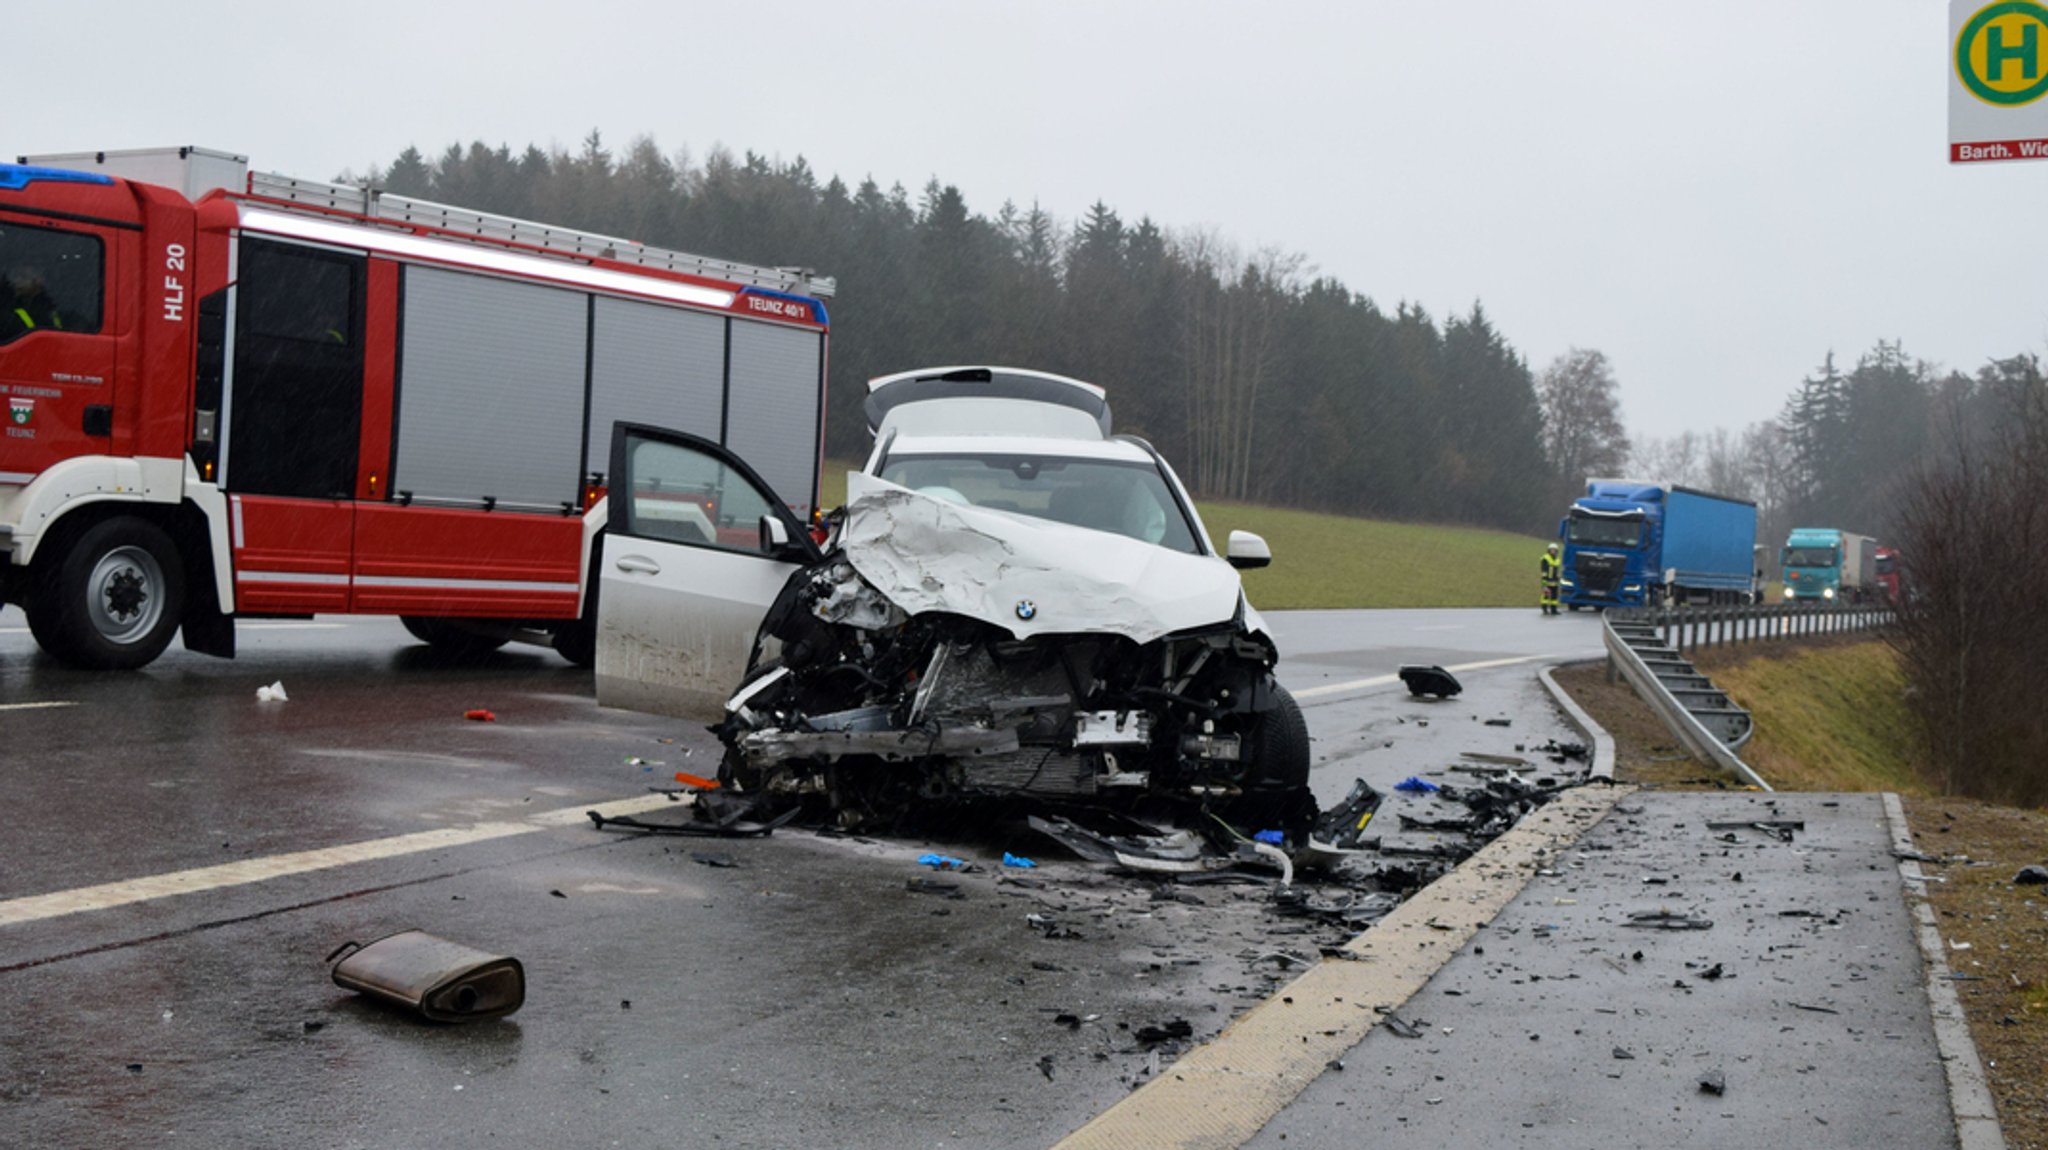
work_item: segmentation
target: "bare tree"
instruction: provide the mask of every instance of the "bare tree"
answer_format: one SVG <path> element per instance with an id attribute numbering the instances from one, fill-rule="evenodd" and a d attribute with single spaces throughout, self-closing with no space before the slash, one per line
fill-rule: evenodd
<path id="1" fill-rule="evenodd" d="M 1963 430 L 1968 422 L 1961 410 L 1952 408 L 1946 421 L 1953 444 L 1943 464 L 1924 467 L 1895 512 L 1907 586 L 1893 637 L 1909 686 L 1908 701 L 1920 723 L 1929 777 L 1941 790 L 2017 806 L 2036 806 L 2048 798 L 2048 779 L 2038 767 L 2048 755 L 2048 713 L 2039 705 L 2039 685 L 2048 674 L 2048 614 L 2039 609 L 2040 586 L 2048 579 L 2048 386 L 2031 356 L 1995 363 L 1981 372 L 1976 401 L 1994 407 L 1999 418 L 1987 439 L 1975 440 Z"/>
<path id="2" fill-rule="evenodd" d="M 1250 496 L 1254 444 L 1261 399 L 1275 356 L 1274 339 L 1283 307 L 1298 294 L 1305 257 L 1265 248 L 1241 264 L 1235 250 L 1211 232 L 1191 232 L 1180 238 L 1178 252 L 1193 271 L 1184 331 L 1188 429 L 1193 449 L 1192 472 L 1196 488 L 1204 493 L 1241 500 Z"/>
<path id="3" fill-rule="evenodd" d="M 1551 362 L 1538 377 L 1536 390 L 1542 419 L 1542 438 L 1545 455 L 1570 492 L 1589 476 L 1616 474 L 1630 458 L 1630 441 L 1621 421 L 1617 382 L 1605 354 L 1597 350 L 1574 347 Z"/>
<path id="4" fill-rule="evenodd" d="M 1669 486 L 1701 487 L 1705 485 L 1703 462 L 1702 436 L 1689 430 L 1668 438 L 1641 437 L 1629 454 L 1627 466 L 1631 477 L 1662 483 Z"/>

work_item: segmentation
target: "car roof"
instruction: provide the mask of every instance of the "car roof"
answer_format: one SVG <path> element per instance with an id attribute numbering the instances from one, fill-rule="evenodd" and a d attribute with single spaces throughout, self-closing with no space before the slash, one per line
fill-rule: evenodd
<path id="1" fill-rule="evenodd" d="M 892 459 L 909 456 L 949 456 L 982 457 L 1023 455 L 1030 456 L 1051 456 L 1155 465 L 1153 456 L 1137 443 L 1124 437 L 1099 440 L 1069 439 L 1031 435 L 918 435 L 900 434 L 890 441 L 887 455 Z"/>
<path id="2" fill-rule="evenodd" d="M 1110 436 L 1111 416 L 1104 388 L 1047 372 L 1007 367 L 953 366 L 902 372 L 870 380 L 865 412 L 870 432 L 879 439 L 894 433 L 922 437 L 940 435 L 1013 435 L 1020 432 L 1034 437 L 1101 441 Z"/>

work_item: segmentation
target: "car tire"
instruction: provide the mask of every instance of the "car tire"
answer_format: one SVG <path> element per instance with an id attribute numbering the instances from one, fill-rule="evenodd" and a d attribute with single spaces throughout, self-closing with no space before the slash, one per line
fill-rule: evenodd
<path id="1" fill-rule="evenodd" d="M 587 669 L 594 667 L 595 659 L 596 630 L 594 619 L 588 615 L 576 619 L 564 621 L 556 626 L 553 633 L 553 649 L 575 667 Z"/>
<path id="2" fill-rule="evenodd" d="M 434 617 L 401 616 L 400 621 L 407 631 L 417 639 L 444 654 L 457 659 L 475 659 L 499 649 L 508 641 L 506 637 L 485 635 L 468 630 L 454 620 Z"/>
<path id="3" fill-rule="evenodd" d="M 1305 718 L 1297 702 L 1285 688 L 1272 682 L 1273 705 L 1259 716 L 1246 741 L 1250 752 L 1240 796 L 1230 804 L 1225 818 L 1243 831 L 1279 830 L 1292 839 L 1309 830 L 1316 808 L 1308 783 L 1311 765 L 1311 746 Z"/>
<path id="4" fill-rule="evenodd" d="M 39 575 L 28 612 L 33 636 L 59 662 L 84 669 L 121 670 L 140 668 L 160 656 L 181 624 L 186 576 L 171 537 L 151 521 L 131 516 L 115 516 L 91 525 L 70 542 L 54 541 L 54 559 Z"/>

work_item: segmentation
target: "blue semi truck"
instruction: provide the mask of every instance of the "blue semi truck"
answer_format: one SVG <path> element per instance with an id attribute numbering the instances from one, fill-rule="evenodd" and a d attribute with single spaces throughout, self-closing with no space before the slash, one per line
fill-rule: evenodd
<path id="1" fill-rule="evenodd" d="M 1639 481 L 1592 479 L 1559 525 L 1563 561 L 1560 601 L 1570 608 L 1657 605 L 1663 603 L 1731 603 L 1756 601 L 1760 586 L 1756 546 L 1757 515 L 1755 503 L 1691 489 Z"/>

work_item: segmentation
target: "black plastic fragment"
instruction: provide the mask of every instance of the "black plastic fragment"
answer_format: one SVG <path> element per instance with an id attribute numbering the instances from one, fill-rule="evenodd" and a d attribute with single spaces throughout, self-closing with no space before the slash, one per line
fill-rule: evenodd
<path id="1" fill-rule="evenodd" d="M 1462 692 L 1462 685 L 1452 674 L 1440 666 L 1430 665 L 1402 665 L 1396 672 L 1414 697 L 1433 696 L 1439 698 L 1449 698 Z"/>

